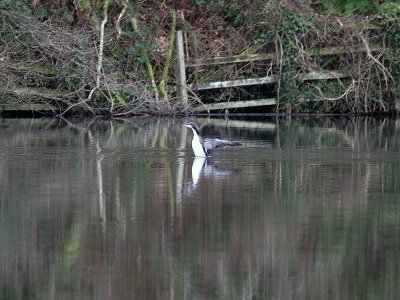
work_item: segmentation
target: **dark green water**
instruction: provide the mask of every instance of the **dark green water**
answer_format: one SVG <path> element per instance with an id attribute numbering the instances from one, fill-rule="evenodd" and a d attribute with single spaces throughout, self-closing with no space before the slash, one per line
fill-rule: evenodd
<path id="1" fill-rule="evenodd" d="M 210 161 L 194 160 L 190 145 L 191 132 L 181 126 L 184 120 L 138 119 L 120 121 L 0 119 L 0 299 L 398 299 L 400 283 L 400 120 L 307 118 L 270 120 L 252 122 L 197 119 L 205 136 L 217 136 L 242 142 L 240 148 L 218 149 Z"/>

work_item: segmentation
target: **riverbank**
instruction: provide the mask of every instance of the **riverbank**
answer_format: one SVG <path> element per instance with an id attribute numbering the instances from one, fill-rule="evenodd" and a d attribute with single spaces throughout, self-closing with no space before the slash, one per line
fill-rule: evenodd
<path id="1" fill-rule="evenodd" d="M 354 114 L 393 113 L 400 110 L 400 35 L 400 5 L 390 1 L 355 12 L 335 11 L 303 1 L 273 1 L 266 3 L 258 1 L 247 7 L 245 1 L 190 1 L 180 6 L 173 1 L 139 3 L 126 2 L 119 4 L 106 1 L 93 4 L 80 1 L 72 5 L 67 2 L 16 6 L 1 8 L 1 26 L 6 29 L 0 33 L 0 80 L 1 90 L 0 111 L 45 111 L 51 114 L 94 114 L 121 116 L 136 114 L 174 114 L 204 112 L 213 103 L 228 103 L 256 99 L 276 99 L 267 106 L 252 106 L 251 113 L 350 113 Z M 240 82 L 247 78 L 269 78 L 274 80 L 251 86 L 232 85 L 227 88 L 198 91 L 194 87 L 212 82 Z M 179 29 L 183 34 L 183 52 L 187 65 L 184 83 L 176 79 L 175 65 L 177 61 L 176 33 Z M 341 75 L 304 80 L 304 74 L 323 74 L 327 72 Z M 231 112 L 246 112 L 246 108 L 232 108 Z M 187 98 L 182 97 L 180 90 L 184 86 L 187 91 Z M 216 113 L 224 111 L 226 107 L 217 107 Z"/>

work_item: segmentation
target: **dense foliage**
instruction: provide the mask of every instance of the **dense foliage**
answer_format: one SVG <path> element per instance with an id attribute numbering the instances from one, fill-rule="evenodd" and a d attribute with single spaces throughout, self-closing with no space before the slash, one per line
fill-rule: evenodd
<path id="1" fill-rule="evenodd" d="M 399 92 L 400 60 L 399 55 L 400 33 L 400 4 L 395 1 L 368 0 L 364 1 L 347 0 L 321 1 L 291 0 L 259 0 L 121 1 L 39 1 L 1 0 L 1 26 L 6 29 L 0 33 L 0 65 L 1 85 L 7 88 L 5 93 L 19 100 L 21 87 L 28 88 L 29 99 L 40 101 L 44 98 L 53 103 L 56 93 L 60 110 L 78 109 L 92 112 L 128 113 L 149 112 L 173 113 L 188 109 L 174 94 L 173 48 L 176 29 L 184 30 L 186 38 L 186 54 L 194 58 L 264 53 L 275 53 L 276 57 L 272 60 L 257 63 L 220 66 L 188 70 L 188 82 L 204 82 L 229 78 L 237 79 L 277 74 L 279 83 L 274 87 L 266 87 L 267 92 L 278 98 L 277 111 L 305 111 L 318 112 L 331 111 L 360 113 L 393 110 Z M 328 80 L 303 82 L 299 74 L 324 71 L 346 71 L 353 79 Z M 219 100 L 242 98 L 243 90 L 231 89 L 216 96 Z M 345 47 L 347 52 L 327 53 L 329 47 Z M 192 94 L 190 105 L 206 100 L 200 96 Z M 244 90 L 250 96 L 255 96 L 253 91 Z M 59 92 L 50 93 L 44 88 Z"/>

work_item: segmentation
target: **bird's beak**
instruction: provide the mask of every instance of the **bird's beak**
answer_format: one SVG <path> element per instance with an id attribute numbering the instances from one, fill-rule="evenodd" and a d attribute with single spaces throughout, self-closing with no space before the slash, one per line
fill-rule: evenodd
<path id="1" fill-rule="evenodd" d="M 190 125 L 186 124 L 183 124 L 182 126 L 190 128 Z"/>

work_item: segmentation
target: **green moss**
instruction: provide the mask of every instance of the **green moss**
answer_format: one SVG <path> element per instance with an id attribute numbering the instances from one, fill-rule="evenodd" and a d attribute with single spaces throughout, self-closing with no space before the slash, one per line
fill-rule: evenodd
<path id="1" fill-rule="evenodd" d="M 84 10 L 90 10 L 91 8 L 91 2 L 88 0 L 80 0 L 79 3 L 80 8 Z"/>
<path id="2" fill-rule="evenodd" d="M 12 66 L 21 70 L 32 72 L 40 73 L 40 74 L 52 76 L 57 74 L 58 73 L 56 69 L 52 67 L 35 64 L 15 63 L 11 63 Z"/>

